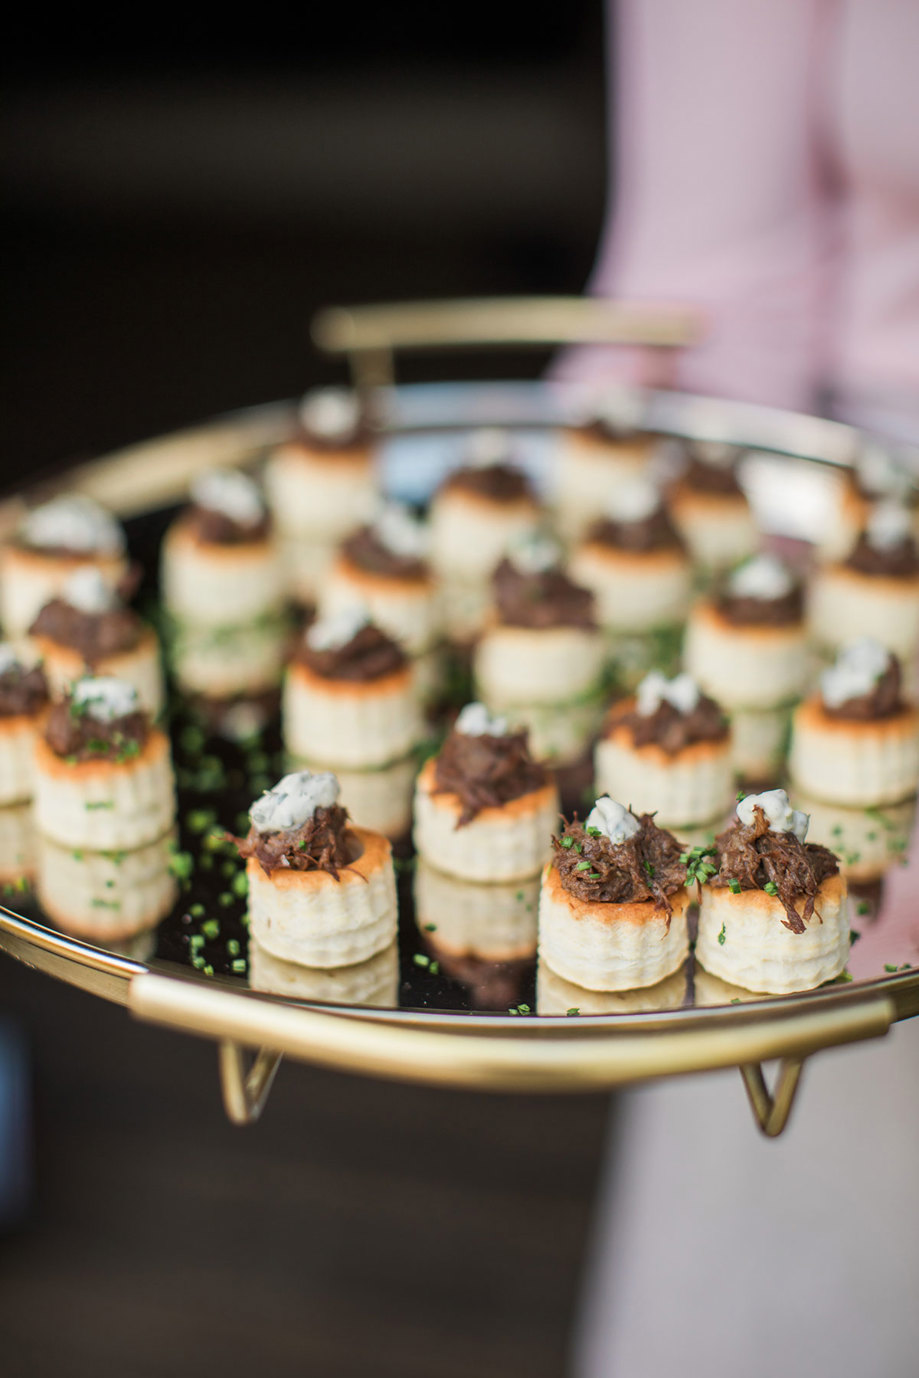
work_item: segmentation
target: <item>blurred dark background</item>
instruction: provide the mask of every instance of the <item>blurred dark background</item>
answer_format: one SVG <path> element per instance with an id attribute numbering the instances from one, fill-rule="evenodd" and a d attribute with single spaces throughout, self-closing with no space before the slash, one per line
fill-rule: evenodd
<path id="1" fill-rule="evenodd" d="M 2 176 L 2 476 L 9 483 L 229 408 L 295 394 L 335 374 L 309 352 L 307 321 L 321 304 L 451 295 L 580 291 L 590 267 L 606 196 L 601 6 L 594 0 L 549 7 L 469 0 L 463 6 L 327 7 L 296 27 L 260 8 L 244 33 L 210 32 L 197 57 L 175 55 L 192 22 L 147 15 L 148 33 L 105 30 L 101 16 L 43 17 L 3 49 Z M 518 1099 L 423 1091 L 283 1067 L 262 1124 L 250 1131 L 231 1129 L 220 1111 L 213 1048 L 130 1024 L 123 1012 L 0 959 L 0 1089 L 17 1105 L 17 1048 L 24 1051 L 32 1125 L 4 1147 L 7 1182 L 32 1184 L 7 1198 L 0 1230 L 0 1340 L 3 1374 L 234 1375 L 261 1363 L 272 1375 L 563 1374 L 606 1121 L 605 1101 Z M 452 376 L 535 374 L 544 357 L 451 358 Z M 413 365 L 409 377 L 430 376 L 440 362 Z"/>
<path id="2" fill-rule="evenodd" d="M 581 291 L 591 263 L 605 198 L 603 23 L 600 0 L 551 7 L 471 0 L 461 7 L 408 5 L 312 13 L 299 32 L 270 28 L 270 12 L 258 12 L 259 32 L 215 37 L 205 56 L 166 59 L 161 41 L 102 44 L 98 28 L 73 34 L 73 46 L 36 44 L 27 52 L 6 51 L 6 96 L 0 127 L 5 208 L 3 226 L 3 448 L 6 463 L 19 472 L 100 451 L 228 408 L 295 394 L 330 374 L 310 352 L 306 329 L 320 304 L 454 295 Z M 544 361 L 528 354 L 519 360 L 457 357 L 454 374 L 534 371 Z"/>

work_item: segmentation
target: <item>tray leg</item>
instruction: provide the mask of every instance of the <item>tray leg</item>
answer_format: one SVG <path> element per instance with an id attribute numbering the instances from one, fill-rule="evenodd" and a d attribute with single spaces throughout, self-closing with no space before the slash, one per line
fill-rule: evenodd
<path id="1" fill-rule="evenodd" d="M 238 1125 L 252 1124 L 260 1117 L 283 1055 L 261 1048 L 246 1071 L 243 1047 L 237 1043 L 229 1040 L 221 1040 L 218 1045 L 218 1065 L 224 1108 L 231 1122 Z"/>
<path id="2" fill-rule="evenodd" d="M 740 1069 L 749 1100 L 759 1127 L 767 1137 L 778 1137 L 786 1127 L 799 1083 L 800 1076 L 804 1062 L 803 1058 L 786 1057 L 781 1060 L 774 1091 L 770 1093 L 765 1080 L 761 1063 L 742 1065 Z"/>

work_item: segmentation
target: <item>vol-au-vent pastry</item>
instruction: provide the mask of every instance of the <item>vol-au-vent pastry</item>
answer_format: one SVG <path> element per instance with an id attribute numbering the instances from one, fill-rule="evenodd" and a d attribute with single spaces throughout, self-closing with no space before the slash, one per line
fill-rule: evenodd
<path id="1" fill-rule="evenodd" d="M 40 666 L 24 666 L 12 646 L 6 641 L 0 643 L 0 806 L 32 798 L 34 745 L 41 729 L 48 704 L 48 686 Z"/>
<path id="2" fill-rule="evenodd" d="M 151 725 L 150 714 L 141 708 L 134 686 L 108 676 L 78 680 L 64 699 L 53 705 L 35 748 L 35 819 L 39 832 L 66 846 L 105 850 L 132 849 L 159 839 L 172 825 L 175 815 L 175 793 L 169 741 L 164 731 Z"/>
<path id="3" fill-rule="evenodd" d="M 802 588 L 790 569 L 772 554 L 760 554 L 734 569 L 714 596 L 700 600 L 691 611 L 686 630 L 685 659 L 687 669 L 705 691 L 730 710 L 734 708 L 770 708 L 798 698 L 807 678 L 807 647 Z"/>
<path id="4" fill-rule="evenodd" d="M 475 649 L 474 675 L 482 697 L 492 708 L 501 710 L 526 703 L 550 703 L 563 704 L 594 689 L 600 679 L 605 653 L 598 627 L 593 594 L 570 579 L 561 566 L 561 550 L 551 538 L 538 536 L 516 544 L 496 569 L 492 582 L 494 611 Z"/>
<path id="5" fill-rule="evenodd" d="M 584 825 L 576 820 L 553 838 L 553 859 L 543 872 L 539 912 L 539 950 L 541 959 L 565 979 L 590 990 L 617 991 L 656 985 L 683 965 L 689 946 L 687 914 L 690 903 L 681 843 L 646 814 L 639 818 L 621 804 L 605 795 L 597 800 Z"/>
<path id="6" fill-rule="evenodd" d="M 512 730 L 506 718 L 490 714 L 481 702 L 465 705 L 439 753 L 425 763 L 416 785 L 414 835 L 416 850 L 440 871 L 474 882 L 507 881 L 537 875 L 549 852 L 550 837 L 559 811 L 555 784 L 545 767 L 530 756 L 527 730 Z"/>
<path id="7" fill-rule="evenodd" d="M 334 774 L 302 771 L 285 776 L 250 808 L 250 830 L 236 845 L 245 859 L 249 890 L 249 916 L 251 936 L 272 956 L 313 967 L 336 968 L 364 962 L 393 943 L 397 927 L 396 890 L 390 843 L 381 834 L 351 825 L 347 810 L 339 802 L 339 784 Z"/>
<path id="8" fill-rule="evenodd" d="M 590 524 L 583 540 L 573 552 L 570 565 L 572 577 L 594 593 L 600 624 L 615 631 L 644 631 L 676 625 L 683 620 L 689 605 L 691 590 L 691 567 L 683 543 L 665 509 L 660 491 L 650 479 L 642 476 L 623 481 L 607 497 L 604 515 Z"/>
<path id="9" fill-rule="evenodd" d="M 128 571 L 123 530 L 114 517 L 92 499 L 76 494 L 59 497 L 30 511 L 12 540 L 0 549 L 0 619 L 8 636 L 14 638 L 24 635 L 44 605 L 59 594 L 70 576 L 78 569 L 94 566 L 109 587 L 117 591 Z"/>
<path id="10" fill-rule="evenodd" d="M 289 593 L 302 603 L 313 603 L 321 588 L 321 581 L 341 541 L 351 532 L 369 522 L 378 503 L 378 483 L 374 452 L 374 430 L 369 412 L 356 393 L 339 387 L 309 391 L 300 406 L 298 434 L 273 452 L 264 471 L 267 497 L 280 537 Z"/>
<path id="11" fill-rule="evenodd" d="M 668 495 L 669 510 L 695 562 L 707 569 L 723 570 L 750 556 L 756 549 L 758 542 L 757 527 L 748 501 L 738 480 L 738 466 L 743 453 L 738 447 L 719 442 L 687 441 L 685 467 L 670 489 Z"/>
<path id="12" fill-rule="evenodd" d="M 794 712 L 789 766 L 794 782 L 807 793 L 837 804 L 870 807 L 901 801 L 919 788 L 919 710 L 903 700 L 898 658 L 872 637 L 861 637 L 842 649 L 835 664 L 821 674 L 819 692 L 801 703 Z"/>
<path id="13" fill-rule="evenodd" d="M 620 486 L 645 473 L 654 453 L 657 438 L 641 426 L 646 403 L 638 393 L 615 391 L 586 409 L 584 415 L 558 433 L 554 499 L 560 529 L 567 540 L 576 540 L 606 507 Z"/>
<path id="14" fill-rule="evenodd" d="M 365 767 L 383 766 L 408 754 L 425 734 L 412 666 L 402 648 L 368 619 L 364 609 L 352 609 L 313 623 L 300 639 L 285 677 L 282 709 L 285 746 L 293 756 L 330 765 Z"/>
<path id="15" fill-rule="evenodd" d="M 401 644 L 410 655 L 417 656 L 429 651 L 440 638 L 441 629 L 438 593 L 429 561 L 430 545 L 428 527 L 403 504 L 388 501 L 372 521 L 345 538 L 320 591 L 320 616 L 334 615 L 358 604 L 364 606 L 375 624 Z"/>
<path id="16" fill-rule="evenodd" d="M 8 805 L 31 798 L 33 790 L 33 762 L 35 742 L 41 729 L 48 701 L 48 686 L 41 667 L 23 665 L 11 644 L 0 642 L 0 805 Z"/>
<path id="17" fill-rule="evenodd" d="M 502 432 L 484 431 L 474 434 L 460 465 L 449 473 L 433 497 L 430 512 L 430 547 L 432 564 L 442 583 L 444 617 L 448 631 L 454 639 L 463 640 L 477 632 L 488 604 L 488 584 L 495 567 L 514 544 L 538 532 L 543 514 L 529 478 L 515 460 L 507 439 Z"/>
<path id="18" fill-rule="evenodd" d="M 705 823 L 727 814 L 734 797 L 730 729 L 722 708 L 703 692 L 685 671 L 671 680 L 655 670 L 641 680 L 636 695 L 612 707 L 595 751 L 596 788 L 614 797 L 628 799 L 636 813 L 653 813 L 659 825 L 668 826 Z"/>
<path id="19" fill-rule="evenodd" d="M 127 606 L 95 566 L 86 566 L 72 573 L 59 594 L 43 607 L 29 629 L 30 649 L 42 663 L 52 693 L 58 696 L 85 673 L 118 679 L 135 686 L 141 706 L 155 718 L 163 709 L 165 696 L 159 644 L 155 631 Z"/>
<path id="20" fill-rule="evenodd" d="M 173 617 L 196 626 L 233 627 L 280 612 L 284 595 L 281 565 L 264 499 L 256 482 L 242 471 L 217 469 L 198 474 L 191 486 L 191 504 L 171 525 L 162 544 L 161 583 L 164 603 Z"/>
<path id="21" fill-rule="evenodd" d="M 864 529 L 845 561 L 824 565 L 815 571 L 809 593 L 809 618 L 812 635 L 823 646 L 838 647 L 859 636 L 872 636 L 909 664 L 919 650 L 919 554 L 910 511 L 897 501 L 885 500 L 873 506 Z"/>
<path id="22" fill-rule="evenodd" d="M 813 988 L 838 976 L 845 968 L 850 946 L 850 929 L 845 880 L 840 874 L 837 858 L 824 846 L 807 843 L 808 815 L 791 807 L 785 790 L 777 789 L 758 795 L 748 795 L 737 804 L 736 817 L 730 827 L 716 838 L 711 865 L 716 868 L 702 889 L 695 956 L 705 969 L 725 981 L 760 992 L 780 994 Z"/>
<path id="23" fill-rule="evenodd" d="M 824 561 L 842 560 L 853 548 L 861 532 L 865 529 L 875 503 L 890 499 L 909 508 L 915 532 L 919 520 L 918 493 L 910 473 L 898 460 L 890 448 L 870 439 L 862 444 L 855 456 L 853 466 L 841 476 L 838 488 L 836 509 L 819 544 L 819 552 Z"/>

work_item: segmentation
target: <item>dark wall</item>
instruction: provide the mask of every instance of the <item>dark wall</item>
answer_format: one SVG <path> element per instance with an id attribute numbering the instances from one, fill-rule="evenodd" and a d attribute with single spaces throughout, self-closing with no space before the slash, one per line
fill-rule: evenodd
<path id="1" fill-rule="evenodd" d="M 307 321 L 320 304 L 458 294 L 579 291 L 589 271 L 604 197 L 602 14 L 596 0 L 540 9 L 478 0 L 459 7 L 401 6 L 326 14 L 300 35 L 260 22 L 260 34 L 226 35 L 200 57 L 167 58 L 163 41 L 100 48 L 97 33 L 58 36 L 56 49 L 11 44 L 5 56 L 7 97 L 0 121 L 0 155 L 6 207 L 0 238 L 3 285 L 2 451 L 8 476 L 58 464 L 237 405 L 295 393 L 331 374 L 307 344 Z M 458 358 L 447 365 L 454 374 L 537 371 L 543 359 Z M 415 378 L 432 366 L 413 365 Z"/>

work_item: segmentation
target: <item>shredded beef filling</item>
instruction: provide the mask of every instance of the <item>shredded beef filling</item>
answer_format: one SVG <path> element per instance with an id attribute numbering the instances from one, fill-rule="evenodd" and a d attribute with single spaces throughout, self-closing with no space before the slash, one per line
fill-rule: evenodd
<path id="1" fill-rule="evenodd" d="M 448 736 L 437 758 L 435 767 L 436 793 L 451 792 L 459 797 L 463 808 L 456 826 L 466 825 L 482 810 L 489 807 L 498 807 L 541 788 L 548 778 L 545 768 L 530 757 L 528 746 L 528 732 L 524 730 L 502 736 L 470 735 L 454 731 Z"/>
<path id="2" fill-rule="evenodd" d="M 357 839 L 350 829 L 347 809 L 335 804 L 325 808 L 317 808 L 312 816 L 300 827 L 262 834 L 253 825 L 244 839 L 234 838 L 240 857 L 255 857 L 266 874 L 279 870 L 320 870 L 331 874 L 337 881 L 340 871 L 347 868 L 359 855 Z"/>
<path id="3" fill-rule="evenodd" d="M 268 536 L 270 529 L 270 519 L 267 513 L 257 522 L 248 524 L 239 522 L 226 514 L 207 508 L 193 506 L 189 511 L 186 519 L 195 538 L 203 544 L 238 545 L 263 541 Z"/>
<path id="4" fill-rule="evenodd" d="M 703 740 L 720 741 L 725 739 L 728 733 L 728 723 L 720 707 L 709 697 L 702 695 L 694 708 L 688 713 L 683 713 L 664 699 L 653 714 L 642 715 L 635 709 L 634 702 L 612 709 L 608 721 L 608 730 L 622 726 L 627 729 L 636 748 L 653 744 L 660 747 L 669 755 L 675 755 L 692 744 Z"/>
<path id="5" fill-rule="evenodd" d="M 575 584 L 559 568 L 532 573 L 520 571 L 510 560 L 504 559 L 498 566 L 493 577 L 493 592 L 500 620 L 506 625 L 538 629 L 568 626 L 592 629 L 596 626 L 593 595 L 590 591 Z"/>
<path id="6" fill-rule="evenodd" d="M 624 522 L 606 518 L 598 520 L 589 528 L 587 539 L 614 548 L 638 552 L 644 552 L 670 548 L 682 548 L 682 542 L 667 512 L 662 507 L 641 521 Z"/>
<path id="7" fill-rule="evenodd" d="M 69 697 L 51 707 L 44 736 L 52 751 L 61 758 L 79 761 L 94 759 L 121 760 L 138 755 L 146 743 L 150 728 L 148 715 L 141 709 L 105 723 L 89 715 L 82 706 L 75 706 Z"/>
<path id="8" fill-rule="evenodd" d="M 726 589 L 717 599 L 718 610 L 727 621 L 734 625 L 791 625 L 800 621 L 803 616 L 803 589 L 797 585 L 787 594 L 775 599 L 761 599 L 748 596 L 731 595 Z"/>
<path id="9" fill-rule="evenodd" d="M 803 843 L 792 833 L 770 831 L 764 812 L 759 806 L 754 806 L 754 823 L 746 825 L 737 820 L 715 839 L 719 869 L 708 883 L 723 888 L 739 885 L 741 890 L 765 890 L 767 885 L 773 886 L 786 914 L 783 925 L 799 935 L 815 912 L 815 899 L 822 881 L 839 872 L 837 858 L 826 848 L 817 844 Z"/>
<path id="10" fill-rule="evenodd" d="M 25 668 L 16 663 L 0 676 L 0 716 L 5 717 L 34 714 L 44 707 L 48 699 L 48 691 L 46 679 L 40 667 Z"/>
<path id="11" fill-rule="evenodd" d="M 853 550 L 844 563 L 849 568 L 870 576 L 915 577 L 919 572 L 919 551 L 913 538 L 909 536 L 895 546 L 879 550 L 869 543 L 866 534 L 862 532 Z"/>
<path id="12" fill-rule="evenodd" d="M 296 659 L 323 678 L 367 682 L 401 670 L 407 663 L 406 655 L 399 646 L 376 626 L 368 623 L 343 645 L 325 650 L 313 650 L 303 637 L 296 650 Z"/>
<path id="13" fill-rule="evenodd" d="M 393 551 L 380 540 L 373 527 L 365 526 L 346 539 L 342 546 L 343 554 L 359 569 L 386 577 L 419 579 L 426 577 L 429 568 L 423 559 L 404 556 Z"/>
<path id="14" fill-rule="evenodd" d="M 688 461 L 680 476 L 681 481 L 694 490 L 717 495 L 743 497 L 743 491 L 737 479 L 737 460 L 740 454 L 739 450 L 731 461 L 722 465 L 707 462 L 690 448 L 688 455 Z"/>
<path id="15" fill-rule="evenodd" d="M 465 466 L 457 469 L 448 475 L 443 485 L 443 491 L 458 490 L 472 493 L 503 503 L 509 503 L 533 497 L 527 474 L 512 464 L 498 463 L 483 466 Z"/>
<path id="16" fill-rule="evenodd" d="M 47 638 L 59 645 L 66 646 L 79 652 L 85 664 L 91 667 L 106 657 L 134 649 L 140 640 L 143 630 L 141 619 L 130 608 L 116 608 L 100 613 L 88 613 L 74 607 L 62 599 L 57 598 L 45 605 L 30 628 L 30 634 Z"/>
<path id="17" fill-rule="evenodd" d="M 670 833 L 657 827 L 649 813 L 640 818 L 640 831 L 622 843 L 613 844 L 602 833 L 590 832 L 576 818 L 559 836 L 553 837 L 554 863 L 566 891 L 576 898 L 590 902 L 628 903 L 654 900 L 656 907 L 665 911 L 669 920 L 672 910 L 669 898 L 685 884 L 686 867 L 679 859 L 683 847 Z"/>
<path id="18" fill-rule="evenodd" d="M 900 661 L 894 656 L 890 656 L 887 668 L 872 688 L 866 693 L 847 700 L 832 709 L 824 703 L 824 710 L 828 716 L 839 719 L 868 721 L 890 717 L 902 711 L 905 705 L 902 696 Z"/>

